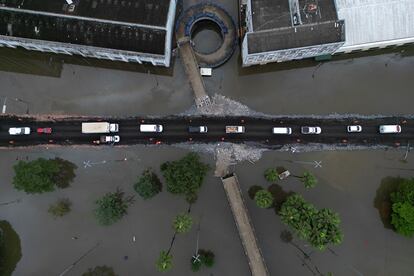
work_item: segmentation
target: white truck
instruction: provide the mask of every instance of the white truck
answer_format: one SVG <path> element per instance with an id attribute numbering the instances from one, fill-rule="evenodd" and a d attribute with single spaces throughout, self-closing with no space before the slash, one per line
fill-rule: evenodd
<path id="1" fill-rule="evenodd" d="M 227 134 L 238 133 L 244 133 L 245 131 L 245 127 L 243 126 L 226 126 L 226 132 Z"/>
<path id="2" fill-rule="evenodd" d="M 119 130 L 119 125 L 115 123 L 103 122 L 85 122 L 83 123 L 82 124 L 82 133 L 88 134 L 93 133 L 109 133 L 118 132 Z"/>

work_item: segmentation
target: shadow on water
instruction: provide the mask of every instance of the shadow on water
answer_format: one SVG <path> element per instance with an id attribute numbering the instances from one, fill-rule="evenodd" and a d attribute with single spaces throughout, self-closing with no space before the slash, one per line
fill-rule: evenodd
<path id="1" fill-rule="evenodd" d="M 390 197 L 391 193 L 395 191 L 402 182 L 404 178 L 396 177 L 387 177 L 382 179 L 381 183 L 376 192 L 376 195 L 374 199 L 374 207 L 378 210 L 381 220 L 383 224 L 386 229 L 394 229 L 391 223 L 391 208 L 392 206 Z"/>
<path id="2" fill-rule="evenodd" d="M 4 221 L 0 221 L 0 275 L 4 276 L 8 276 L 12 275 L 12 274 L 15 269 L 17 264 L 20 260 L 22 256 L 21 251 L 20 239 L 18 235 L 11 226 L 9 222 L 2 220 Z"/>
<path id="3" fill-rule="evenodd" d="M 10 48 L 0 47 L 0 57 L 2 61 L 0 64 L 0 71 L 12 72 L 19 73 L 36 75 L 54 77 L 60 78 L 65 63 L 69 64 L 107 69 L 126 71 L 152 74 L 155 75 L 173 76 L 174 58 L 172 58 L 172 65 L 168 68 L 160 66 L 154 66 L 151 64 L 146 64 L 132 63 L 117 61 L 105 60 L 90 58 L 74 55 L 73 56 L 67 55 L 33 51 L 29 51 L 22 48 Z"/>
<path id="4" fill-rule="evenodd" d="M 242 60 L 239 54 L 238 61 L 238 66 L 239 71 L 238 73 L 240 76 L 247 75 L 265 73 L 295 69 L 299 68 L 316 67 L 315 71 L 324 63 L 332 61 L 342 61 L 342 60 L 351 62 L 355 59 L 359 58 L 389 54 L 395 54 L 401 57 L 405 57 L 414 56 L 414 45 L 406 45 L 397 47 L 393 46 L 381 49 L 374 49 L 366 51 L 361 51 L 350 53 L 333 55 L 331 60 L 322 62 L 316 61 L 312 58 L 276 63 L 270 63 L 263 65 L 256 65 L 248 67 L 242 67 Z"/>

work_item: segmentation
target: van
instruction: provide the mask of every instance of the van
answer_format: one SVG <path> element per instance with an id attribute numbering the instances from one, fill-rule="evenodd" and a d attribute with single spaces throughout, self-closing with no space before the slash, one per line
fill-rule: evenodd
<path id="1" fill-rule="evenodd" d="M 400 133 L 401 131 L 401 126 L 399 125 L 380 125 L 379 130 L 380 133 Z"/>
<path id="2" fill-rule="evenodd" d="M 290 135 L 292 133 L 292 129 L 289 127 L 273 127 L 273 134 L 275 134 Z"/>
<path id="3" fill-rule="evenodd" d="M 140 132 L 161 132 L 163 131 L 163 127 L 162 125 L 150 124 L 141 124 L 140 127 Z"/>

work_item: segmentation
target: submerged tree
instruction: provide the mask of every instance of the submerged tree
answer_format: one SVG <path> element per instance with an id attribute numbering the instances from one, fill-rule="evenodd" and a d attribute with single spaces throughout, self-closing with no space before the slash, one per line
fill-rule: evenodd
<path id="1" fill-rule="evenodd" d="M 279 179 L 279 175 L 276 169 L 274 168 L 270 168 L 266 169 L 264 173 L 265 179 L 269 182 L 275 182 Z"/>
<path id="2" fill-rule="evenodd" d="M 414 234 L 414 178 L 409 179 L 401 179 L 395 191 L 391 193 L 390 197 L 392 206 L 391 219 L 391 223 L 394 227 L 397 232 L 407 237 L 412 237 Z"/>
<path id="3" fill-rule="evenodd" d="M 103 265 L 105 266 L 97 266 L 93 268 L 89 268 L 87 272 L 83 273 L 82 276 L 117 276 L 114 271 L 112 267 L 110 267 Z"/>
<path id="4" fill-rule="evenodd" d="M 149 199 L 153 197 L 160 192 L 161 192 L 162 188 L 162 184 L 157 175 L 149 169 L 146 169 L 142 174 L 138 181 L 134 186 L 135 191 L 144 199 Z"/>
<path id="5" fill-rule="evenodd" d="M 261 208 L 267 208 L 271 207 L 274 201 L 274 197 L 273 196 L 269 191 L 263 189 L 258 191 L 257 191 L 254 198 L 255 201 L 257 206 Z"/>
<path id="6" fill-rule="evenodd" d="M 105 194 L 104 196 L 96 201 L 97 208 L 95 210 L 95 215 L 100 225 L 110 225 L 121 219 L 127 212 L 128 206 L 132 204 L 135 198 L 132 196 L 125 197 L 124 193 L 121 189 L 117 188 L 115 192 Z"/>
<path id="7" fill-rule="evenodd" d="M 316 248 L 323 250 L 330 244 L 341 244 L 343 237 L 343 235 L 339 227 L 340 222 L 339 215 L 328 209 L 317 210 L 313 205 L 305 201 L 302 196 L 295 194 L 288 197 L 286 201 L 282 205 L 279 214 L 283 222 L 293 228 L 300 238 L 307 241 Z"/>
<path id="8" fill-rule="evenodd" d="M 301 176 L 301 181 L 303 182 L 305 187 L 308 188 L 312 188 L 316 186 L 317 182 L 317 180 L 315 176 L 311 173 L 307 171 L 305 173 L 304 171 L 302 178 Z"/>
<path id="9" fill-rule="evenodd" d="M 186 233 L 190 231 L 192 226 L 193 221 L 190 215 L 185 213 L 183 213 L 176 216 L 173 222 L 173 229 L 178 233 Z"/>
<path id="10" fill-rule="evenodd" d="M 197 193 L 202 184 L 205 176 L 209 168 L 207 164 L 201 163 L 198 155 L 194 153 L 189 153 L 184 157 L 176 161 L 166 162 L 161 165 L 161 171 L 163 175 L 166 180 L 167 186 L 167 190 L 173 194 L 177 194 L 184 195 L 186 199 L 189 203 L 193 203 L 197 198 Z"/>
<path id="11" fill-rule="evenodd" d="M 156 266 L 158 270 L 158 271 L 163 272 L 169 271 L 172 267 L 173 266 L 172 261 L 172 256 L 169 252 L 165 251 L 161 251 L 159 257 L 156 262 Z"/>
<path id="12" fill-rule="evenodd" d="M 48 211 L 51 214 L 56 218 L 57 217 L 61 217 L 71 211 L 71 206 L 72 204 L 70 200 L 66 198 L 61 198 L 63 199 L 59 199 L 56 203 L 50 205 Z"/>
<path id="13" fill-rule="evenodd" d="M 73 163 L 59 158 L 51 159 L 38 158 L 37 160 L 27 162 L 25 161 L 19 161 L 14 167 L 15 175 L 13 179 L 13 184 L 16 189 L 24 191 L 31 194 L 49 192 L 54 191 L 56 186 L 60 188 L 66 188 L 75 176 L 74 170 L 77 168 Z"/>

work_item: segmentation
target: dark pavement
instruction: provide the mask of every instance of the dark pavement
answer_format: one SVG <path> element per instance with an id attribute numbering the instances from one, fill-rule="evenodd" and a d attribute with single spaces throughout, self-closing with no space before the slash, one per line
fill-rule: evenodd
<path id="1" fill-rule="evenodd" d="M 371 119 L 361 118 L 334 119 L 294 118 L 265 118 L 243 117 L 177 117 L 149 118 L 143 117 L 119 119 L 115 118 L 76 118 L 58 119 L 47 121 L 38 121 L 34 118 L 26 117 L 0 116 L 0 146 L 22 146 L 44 144 L 57 144 L 66 145 L 87 144 L 94 145 L 93 141 L 106 134 L 81 134 L 81 123 L 88 121 L 105 121 L 113 123 L 119 123 L 119 134 L 122 140 L 116 145 L 149 144 L 161 143 L 168 144 L 191 141 L 197 143 L 214 143 L 222 141 L 238 143 L 251 143 L 260 144 L 264 147 L 272 148 L 287 144 L 298 143 L 305 144 L 309 143 L 367 145 L 404 145 L 409 142 L 414 142 L 414 119 L 402 117 L 387 117 Z M 142 123 L 163 124 L 164 129 L 163 133 L 141 133 L 138 126 Z M 379 134 L 378 127 L 382 124 L 401 124 L 402 132 L 398 134 Z M 26 126 L 31 128 L 31 135 L 12 136 L 8 134 L 9 127 L 20 127 Z M 323 129 L 320 135 L 304 135 L 300 133 L 300 126 L 319 126 Z M 245 125 L 245 134 L 225 134 L 225 125 Z M 292 135 L 278 135 L 272 134 L 272 127 L 281 126 L 292 127 Z M 204 125 L 208 127 L 208 133 L 188 133 L 187 127 L 192 126 Z M 360 124 L 363 129 L 361 133 L 347 133 L 346 126 L 351 124 Z M 39 134 L 35 132 L 37 127 L 52 127 L 52 134 Z"/>

